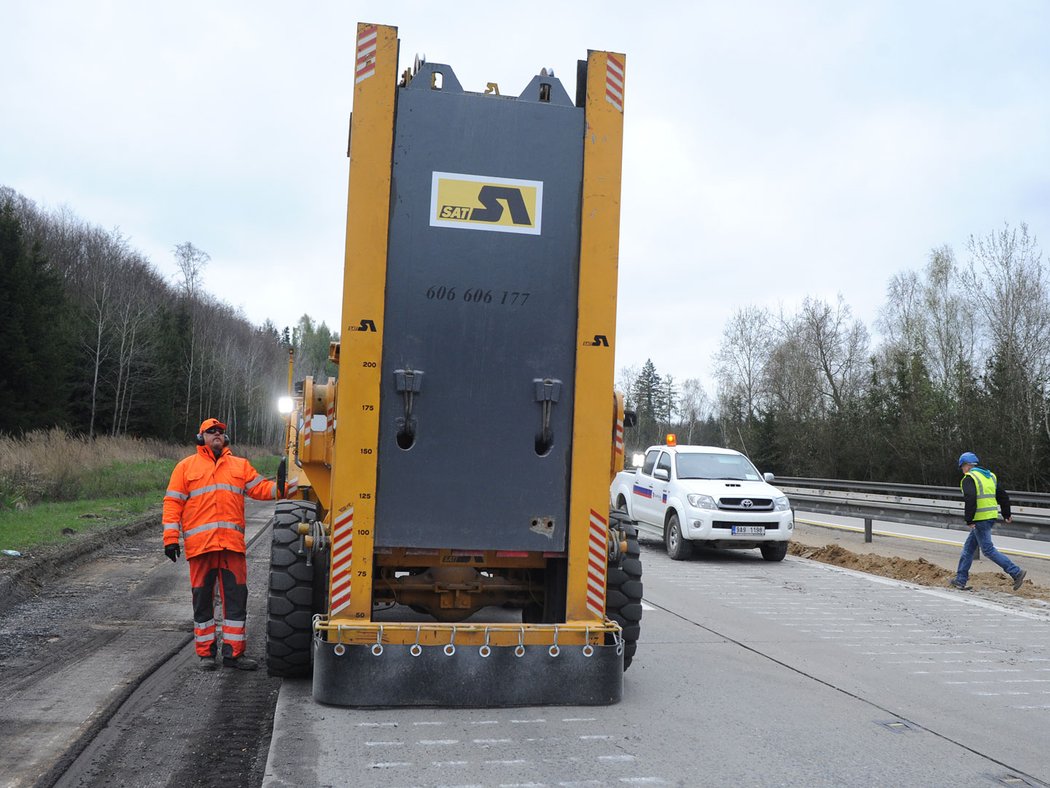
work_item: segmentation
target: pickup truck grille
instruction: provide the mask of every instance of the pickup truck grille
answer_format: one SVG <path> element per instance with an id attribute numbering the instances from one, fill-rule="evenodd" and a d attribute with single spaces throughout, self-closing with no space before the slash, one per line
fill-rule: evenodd
<path id="1" fill-rule="evenodd" d="M 721 529 L 730 530 L 735 526 L 741 525 L 756 526 L 764 526 L 767 531 L 779 529 L 779 522 L 750 522 L 724 521 L 714 520 L 711 525 L 715 529 Z"/>
<path id="2" fill-rule="evenodd" d="M 753 498 L 723 497 L 718 499 L 718 508 L 726 510 L 759 511 L 769 511 L 773 509 L 773 503 L 771 499 L 767 498 Z"/>

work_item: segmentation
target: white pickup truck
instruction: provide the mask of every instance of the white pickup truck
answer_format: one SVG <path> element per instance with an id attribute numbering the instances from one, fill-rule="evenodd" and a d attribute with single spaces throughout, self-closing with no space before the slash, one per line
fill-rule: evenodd
<path id="1" fill-rule="evenodd" d="M 611 484 L 610 499 L 613 508 L 625 511 L 637 522 L 639 534 L 663 539 L 668 554 L 672 559 L 683 560 L 690 556 L 694 544 L 711 547 L 744 549 L 759 548 L 764 559 L 778 562 L 784 558 L 793 530 L 793 515 L 788 498 L 771 484 L 773 474 L 760 474 L 746 456 L 736 451 L 708 446 L 651 446 L 646 452 L 643 467 L 618 473 Z"/>

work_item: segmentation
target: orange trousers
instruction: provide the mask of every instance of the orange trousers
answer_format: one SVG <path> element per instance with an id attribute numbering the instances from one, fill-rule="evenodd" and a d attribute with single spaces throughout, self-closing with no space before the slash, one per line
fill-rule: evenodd
<path id="1" fill-rule="evenodd" d="M 205 553 L 188 559 L 191 583 L 196 654 L 203 657 L 214 656 L 216 651 L 215 590 L 218 586 L 222 612 L 223 657 L 239 657 L 244 653 L 246 642 L 245 626 L 247 599 L 246 575 L 247 571 L 245 554 L 228 550 L 219 550 Z"/>

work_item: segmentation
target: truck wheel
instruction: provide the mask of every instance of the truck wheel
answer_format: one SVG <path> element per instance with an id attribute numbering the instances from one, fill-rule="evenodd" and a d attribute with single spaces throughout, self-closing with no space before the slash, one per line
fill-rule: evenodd
<path id="1" fill-rule="evenodd" d="M 682 534 L 678 516 L 676 513 L 672 512 L 669 516 L 665 531 L 665 544 L 668 555 L 674 560 L 687 560 L 692 554 L 692 543 L 684 538 Z"/>
<path id="2" fill-rule="evenodd" d="M 626 499 L 621 495 L 617 497 L 616 510 L 625 513 L 629 514 Z"/>
<path id="3" fill-rule="evenodd" d="M 273 522 L 267 613 L 267 666 L 269 675 L 284 677 L 309 677 L 312 671 L 311 659 L 312 619 L 315 612 L 321 612 L 325 605 L 327 565 L 327 556 L 322 560 L 315 559 L 307 566 L 307 556 L 299 554 L 300 535 L 297 528 L 303 520 L 313 522 L 317 520 L 317 504 L 308 501 L 282 500 L 276 504 Z"/>
<path id="4" fill-rule="evenodd" d="M 617 563 L 609 563 L 606 600 L 606 616 L 621 625 L 624 644 L 624 671 L 629 667 L 636 652 L 640 631 L 640 622 L 642 614 L 642 566 L 636 525 L 622 512 L 615 511 L 610 514 L 610 527 L 618 527 L 626 534 L 627 550 L 620 557 Z M 606 643 L 613 642 L 610 637 Z"/>
<path id="5" fill-rule="evenodd" d="M 764 560 L 775 562 L 781 561 L 785 558 L 788 548 L 788 541 L 766 542 L 759 547 Z"/>

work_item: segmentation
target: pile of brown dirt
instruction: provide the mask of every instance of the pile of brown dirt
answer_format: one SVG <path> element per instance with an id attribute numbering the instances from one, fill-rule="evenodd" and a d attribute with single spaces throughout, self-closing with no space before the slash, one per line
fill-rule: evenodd
<path id="1" fill-rule="evenodd" d="M 954 572 L 935 565 L 922 558 L 916 560 L 870 554 L 856 554 L 838 545 L 830 544 L 818 547 L 792 542 L 789 546 L 789 554 L 871 574 L 933 587 L 948 587 L 948 583 L 954 576 Z M 1001 572 L 975 572 L 970 575 L 969 582 L 975 591 L 996 591 L 1050 602 L 1050 589 L 1026 580 L 1019 590 L 1013 591 L 1011 580 Z"/>

